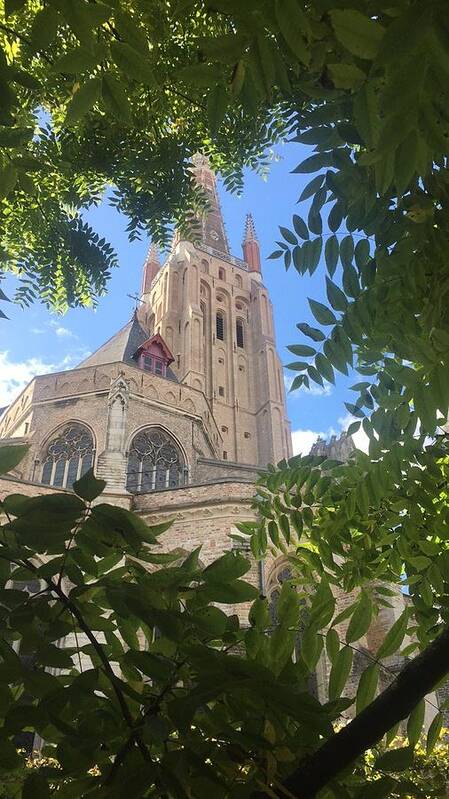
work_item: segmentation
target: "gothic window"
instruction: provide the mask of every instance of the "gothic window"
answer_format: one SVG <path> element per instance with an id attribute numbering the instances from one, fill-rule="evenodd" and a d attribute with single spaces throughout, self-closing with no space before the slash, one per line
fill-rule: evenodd
<path id="1" fill-rule="evenodd" d="M 70 423 L 56 437 L 51 440 L 46 449 L 46 453 L 43 462 L 41 482 L 48 485 L 71 488 L 74 482 L 82 476 L 93 464 L 94 451 L 92 434 L 85 426 L 77 423 Z"/>
<path id="2" fill-rule="evenodd" d="M 216 315 L 216 338 L 224 342 L 225 330 L 225 325 L 224 314 L 222 311 L 218 311 Z"/>
<path id="3" fill-rule="evenodd" d="M 183 457 L 179 448 L 172 437 L 160 428 L 152 427 L 141 431 L 135 436 L 131 444 L 128 461 L 127 482 L 127 490 L 133 492 L 149 492 L 166 488 L 177 487 L 186 483 L 187 472 Z"/>
<path id="4" fill-rule="evenodd" d="M 242 277 L 240 275 L 236 275 L 235 279 L 237 287 L 242 287 Z"/>
<path id="5" fill-rule="evenodd" d="M 244 325 L 242 320 L 237 318 L 236 323 L 236 338 L 237 346 L 241 348 L 245 347 L 244 346 Z"/>
<path id="6" fill-rule="evenodd" d="M 201 263 L 201 272 L 205 274 L 209 274 L 209 265 L 207 261 L 206 260 L 202 260 Z"/>
<path id="7" fill-rule="evenodd" d="M 225 269 L 223 268 L 219 268 L 218 271 L 218 276 L 220 280 L 225 281 L 226 277 L 225 276 Z"/>

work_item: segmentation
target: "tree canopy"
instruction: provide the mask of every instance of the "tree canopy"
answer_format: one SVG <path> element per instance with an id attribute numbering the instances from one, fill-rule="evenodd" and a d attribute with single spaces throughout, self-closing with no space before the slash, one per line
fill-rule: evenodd
<path id="1" fill-rule="evenodd" d="M 23 301 L 39 295 L 58 308 L 86 301 L 103 288 L 115 255 L 82 222 L 82 211 L 108 191 L 112 201 L 129 216 L 131 236 L 147 230 L 164 240 L 172 220 L 187 225 L 191 208 L 202 201 L 189 180 L 189 156 L 199 148 L 208 153 L 231 189 L 240 186 L 242 164 L 260 165 L 268 145 L 280 137 L 311 145 L 311 155 L 294 170 L 312 177 L 300 198 L 306 212 L 281 221 L 279 241 L 272 257 L 302 275 L 322 269 L 329 302 L 310 301 L 310 319 L 297 323 L 302 339 L 292 344 L 294 389 L 356 370 L 361 375 L 347 408 L 369 439 L 369 454 L 358 452 L 345 464 L 308 456 L 277 465 L 261 478 L 255 502 L 261 522 L 240 528 L 256 557 L 283 552 L 294 568 L 294 583 L 310 605 L 299 662 L 290 662 L 299 605 L 285 588 L 285 618 L 275 639 L 267 636 L 263 601 L 254 607 L 250 631 L 227 626 L 207 633 L 203 665 L 179 648 L 155 654 L 170 658 L 170 675 L 180 660 L 187 671 L 185 702 L 192 721 L 189 691 L 212 679 L 215 691 L 223 673 L 248 675 L 235 707 L 223 686 L 224 701 L 201 694 L 201 710 L 212 707 L 210 721 L 196 718 L 198 736 L 167 711 L 168 722 L 188 737 L 189 772 L 201 781 L 199 762 L 211 762 L 213 774 L 224 780 L 225 797 L 252 794 L 334 797 L 388 796 L 392 786 L 384 772 L 410 768 L 423 720 L 424 696 L 449 673 L 448 451 L 446 430 L 449 401 L 448 247 L 449 27 L 445 2 L 300 0 L 102 3 L 56 0 L 41 5 L 10 0 L 0 21 L 0 42 L 5 54 L 0 84 L 3 99 L 0 135 L 2 170 L 1 238 L 3 265 L 21 274 Z M 357 717 L 339 732 L 330 727 L 347 700 L 340 700 L 351 668 L 352 650 L 399 585 L 409 593 L 406 607 L 364 673 L 356 699 Z M 369 790 L 353 762 L 407 716 L 408 744 L 378 763 L 378 778 Z M 324 645 L 332 664 L 326 706 L 302 705 L 308 674 L 313 671 Z M 217 597 L 200 588 L 207 579 L 191 565 L 166 586 L 177 613 L 183 614 L 184 580 L 194 581 L 193 595 Z M 385 656 L 402 655 L 404 668 L 391 687 L 374 699 Z M 358 591 L 345 619 L 336 618 L 332 590 Z M 11 505 L 13 534 L 20 536 L 26 505 Z M 138 706 L 145 736 L 159 735 L 146 726 L 151 697 Z M 429 750 L 437 738 L 443 715 L 438 712 L 429 732 Z M 146 757 L 133 731 L 131 764 Z M 226 646 L 245 641 L 247 656 L 226 654 Z M 116 726 L 105 718 L 103 735 L 117 745 Z M 73 583 L 82 583 L 89 571 L 82 561 Z M 126 689 L 127 702 L 141 702 L 139 689 Z M 334 630 L 340 621 L 348 622 L 344 641 Z M 162 783 L 169 794 L 182 796 L 181 787 Z M 231 740 L 242 723 L 248 738 Z M 252 694 L 249 682 L 271 687 Z M 122 604 L 116 607 L 117 618 L 128 618 Z M 9 626 L 16 631 L 21 618 L 19 611 Z M 62 547 L 62 536 L 48 546 Z M 276 661 L 273 639 L 281 651 Z M 216 747 L 218 733 L 227 739 Z M 68 737 L 66 728 L 53 734 Z"/>

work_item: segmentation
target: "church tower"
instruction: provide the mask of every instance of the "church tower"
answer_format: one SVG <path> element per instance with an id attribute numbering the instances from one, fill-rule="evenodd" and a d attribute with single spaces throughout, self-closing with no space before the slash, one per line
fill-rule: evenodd
<path id="1" fill-rule="evenodd" d="M 221 459 L 240 463 L 264 465 L 291 456 L 291 438 L 286 409 L 282 369 L 276 350 L 271 302 L 262 278 L 260 250 L 252 215 L 247 215 L 243 243 L 243 259 L 231 256 L 218 196 L 215 176 L 206 158 L 198 153 L 193 160 L 193 174 L 207 196 L 208 206 L 199 224 L 199 240 L 194 243 L 175 239 L 174 249 L 160 269 L 155 247 L 151 248 L 144 266 L 142 301 L 138 316 L 151 334 L 158 333 L 166 343 L 174 358 L 172 369 L 179 381 L 204 393 L 222 438 Z"/>

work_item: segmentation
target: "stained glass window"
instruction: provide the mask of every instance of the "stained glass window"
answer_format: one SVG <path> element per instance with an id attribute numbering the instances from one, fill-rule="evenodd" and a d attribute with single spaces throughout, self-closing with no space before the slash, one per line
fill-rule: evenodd
<path id="1" fill-rule="evenodd" d="M 146 492 L 184 485 L 187 479 L 187 470 L 180 449 L 170 435 L 160 428 L 152 427 L 139 432 L 134 438 L 131 444 L 128 463 L 127 484 L 127 489 L 132 492 Z"/>
<path id="2" fill-rule="evenodd" d="M 43 461 L 41 482 L 48 485 L 71 488 L 74 482 L 82 476 L 93 464 L 93 438 L 89 430 L 83 425 L 76 423 L 70 423 L 58 435 L 51 440 L 47 447 Z"/>

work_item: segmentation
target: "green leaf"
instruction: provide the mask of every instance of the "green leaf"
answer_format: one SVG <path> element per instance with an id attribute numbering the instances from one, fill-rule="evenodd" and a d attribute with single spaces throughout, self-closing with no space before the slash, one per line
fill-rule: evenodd
<path id="1" fill-rule="evenodd" d="M 123 84 L 113 75 L 106 73 L 102 79 L 102 98 L 106 107 L 120 120 L 129 125 L 133 123 L 130 103 Z"/>
<path id="2" fill-rule="evenodd" d="M 274 250 L 268 257 L 268 259 L 277 259 L 281 257 L 284 253 L 284 251 L 282 250 Z"/>
<path id="3" fill-rule="evenodd" d="M 224 85 L 220 83 L 217 85 L 209 92 L 207 104 L 207 110 L 210 127 L 213 133 L 217 132 L 225 116 L 229 101 L 229 96 Z"/>
<path id="4" fill-rule="evenodd" d="M 306 356 L 312 356 L 316 354 L 316 349 L 307 345 L 298 345 L 290 345 L 286 348 L 295 355 L 303 357 Z"/>
<path id="5" fill-rule="evenodd" d="M 0 126 L 0 147 L 13 148 L 19 147 L 28 143 L 32 138 L 34 131 L 32 127 L 8 127 Z"/>
<path id="6" fill-rule="evenodd" d="M 4 0 L 5 16 L 8 17 L 16 12 L 21 10 L 26 4 L 27 0 Z"/>
<path id="7" fill-rule="evenodd" d="M 344 267 L 351 266 L 354 253 L 354 241 L 352 236 L 348 235 L 343 238 L 340 244 L 340 255 L 341 261 Z"/>
<path id="8" fill-rule="evenodd" d="M 307 19 L 302 8 L 296 0 L 276 0 L 275 5 L 275 13 L 277 22 L 282 35 L 293 54 L 306 66 L 309 64 L 311 55 L 305 37 L 308 32 L 308 28 Z"/>
<path id="9" fill-rule="evenodd" d="M 354 251 L 355 261 L 358 269 L 360 272 L 368 262 L 370 258 L 370 243 L 368 239 L 360 239 L 356 245 Z"/>
<path id="10" fill-rule="evenodd" d="M 321 353 L 317 353 L 315 360 L 315 365 L 319 372 L 325 379 L 333 384 L 335 383 L 335 377 L 333 368 L 330 362 L 326 356 Z"/>
<path id="11" fill-rule="evenodd" d="M 216 582 L 222 583 L 235 580 L 248 572 L 251 567 L 250 562 L 238 552 L 228 552 L 213 562 L 203 571 L 202 576 L 207 583 Z"/>
<path id="12" fill-rule="evenodd" d="M 93 69 L 99 63 L 100 57 L 100 53 L 96 58 L 94 53 L 86 47 L 80 46 L 67 52 L 56 61 L 53 67 L 53 72 L 76 74 Z"/>
<path id="13" fill-rule="evenodd" d="M 22 799 L 50 799 L 51 794 L 49 785 L 46 778 L 43 774 L 36 773 L 32 773 L 27 776 L 22 789 Z"/>
<path id="14" fill-rule="evenodd" d="M 396 749 L 389 750 L 376 759 L 374 768 L 384 771 L 389 771 L 398 772 L 403 771 L 409 768 L 413 765 L 414 755 L 414 751 L 412 747 L 404 747 Z"/>
<path id="15" fill-rule="evenodd" d="M 18 173 L 16 168 L 13 164 L 9 162 L 2 168 L 0 168 L 0 199 L 7 197 L 10 192 L 15 188 L 17 181 L 18 177 Z"/>
<path id="16" fill-rule="evenodd" d="M 146 56 L 148 53 L 148 43 L 145 29 L 141 27 L 133 16 L 122 8 L 114 7 L 114 17 L 115 25 L 122 39 L 137 51 Z"/>
<path id="17" fill-rule="evenodd" d="M 298 203 L 303 201 L 309 198 L 318 192 L 324 182 L 325 176 L 321 174 L 312 179 L 303 190 L 298 200 Z"/>
<path id="18" fill-rule="evenodd" d="M 68 126 L 72 125 L 81 120 L 96 103 L 99 97 L 101 88 L 101 82 L 100 78 L 91 78 L 82 85 L 74 94 L 67 108 L 64 124 Z"/>
<path id="19" fill-rule="evenodd" d="M 334 275 L 338 261 L 339 255 L 339 243 L 336 235 L 333 235 L 327 239 L 325 247 L 325 256 L 326 266 L 330 276 L 332 277 Z"/>
<path id="20" fill-rule="evenodd" d="M 348 302 L 345 294 L 330 278 L 326 276 L 326 291 L 328 299 L 334 310 L 341 311 L 345 311 L 348 305 Z"/>
<path id="21" fill-rule="evenodd" d="M 341 649 L 336 656 L 330 672 L 329 683 L 329 700 L 333 700 L 339 698 L 343 691 L 351 671 L 352 666 L 353 654 L 352 650 L 346 646 Z"/>
<path id="22" fill-rule="evenodd" d="M 318 153 L 320 154 L 313 155 L 307 158 L 298 165 L 292 172 L 294 174 L 298 174 L 309 173 L 314 172 L 320 169 L 330 165 L 330 158 L 328 154 L 324 153 Z"/>
<path id="23" fill-rule="evenodd" d="M 127 43 L 115 41 L 111 43 L 111 54 L 115 63 L 122 72 L 129 78 L 152 87 L 156 86 L 156 80 L 148 59 Z"/>
<path id="24" fill-rule="evenodd" d="M 327 67 L 335 87 L 343 89 L 358 89 L 366 79 L 366 75 L 359 67 L 354 64 L 344 63 L 329 63 Z"/>
<path id="25" fill-rule="evenodd" d="M 410 715 L 407 722 L 407 733 L 409 745 L 413 747 L 418 743 L 423 727 L 425 715 L 425 701 L 423 698 L 416 706 Z"/>
<path id="26" fill-rule="evenodd" d="M 443 724 L 444 719 L 443 714 L 440 712 L 435 715 L 432 721 L 429 728 L 426 741 L 426 751 L 428 756 L 432 752 L 440 736 L 441 731 Z"/>
<path id="27" fill-rule="evenodd" d="M 91 468 L 78 480 L 73 485 L 73 489 L 78 496 L 87 501 L 90 502 L 97 498 L 102 493 L 106 487 L 106 481 L 99 479 L 95 477 L 93 468 Z"/>
<path id="28" fill-rule="evenodd" d="M 380 672 L 378 663 L 372 663 L 363 672 L 359 680 L 356 698 L 356 713 L 358 714 L 367 706 L 372 702 L 376 694 Z"/>
<path id="29" fill-rule="evenodd" d="M 300 238 L 305 240 L 309 239 L 309 231 L 306 224 L 301 217 L 295 214 L 293 216 L 293 225 L 296 232 Z"/>
<path id="30" fill-rule="evenodd" d="M 324 305 L 312 299 L 308 299 L 309 305 L 314 316 L 317 322 L 325 326 L 329 325 L 336 324 L 337 320 L 333 313 Z"/>
<path id="31" fill-rule="evenodd" d="M 29 445 L 8 445 L 4 446 L 0 446 L 0 474 L 6 474 L 17 466 L 22 460 L 29 449 Z"/>
<path id="32" fill-rule="evenodd" d="M 296 326 L 302 333 L 316 341 L 320 342 L 325 340 L 325 335 L 319 329 L 313 328 L 306 323 L 298 323 Z"/>
<path id="33" fill-rule="evenodd" d="M 33 19 L 30 36 L 31 49 L 33 53 L 44 50 L 53 42 L 56 37 L 58 26 L 62 22 L 61 18 L 55 9 L 50 6 L 46 6 L 37 12 Z"/>
<path id="34" fill-rule="evenodd" d="M 210 582 L 204 586 L 204 591 L 210 601 L 215 602 L 230 604 L 253 601 L 259 594 L 258 589 L 246 582 L 241 580 L 235 580 L 227 584 L 216 581 Z"/>
<path id="35" fill-rule="evenodd" d="M 16 747 L 8 740 L 3 738 L 0 747 L 0 768 L 4 769 L 7 771 L 12 771 L 17 768 L 23 763 L 22 759 L 17 752 Z"/>
<path id="36" fill-rule="evenodd" d="M 383 27 L 377 22 L 373 20 L 356 10 L 348 9 L 343 10 L 335 9 L 330 12 L 331 22 L 338 40 L 349 52 L 358 57 L 364 59 L 375 59 L 385 31 Z"/>
<path id="37" fill-rule="evenodd" d="M 286 241 L 293 245 L 297 245 L 298 241 L 295 235 L 288 229 L 284 227 L 280 226 L 279 225 L 279 229 L 281 233 L 281 234 Z"/>
<path id="38" fill-rule="evenodd" d="M 376 656 L 378 659 L 387 657 L 397 652 L 403 641 L 407 628 L 409 616 L 409 612 L 406 608 L 392 626 L 385 637 L 378 651 Z"/>
<path id="39" fill-rule="evenodd" d="M 372 602 L 366 591 L 362 590 L 355 610 L 352 616 L 346 632 L 346 642 L 349 643 L 360 639 L 367 631 L 371 623 L 373 612 Z"/>
<path id="40" fill-rule="evenodd" d="M 331 664 L 333 663 L 340 649 L 340 643 L 338 634 L 335 629 L 332 628 L 327 631 L 326 637 L 326 651 Z"/>
<path id="41" fill-rule="evenodd" d="M 315 271 L 319 263 L 321 255 L 323 242 L 321 237 L 319 237 L 310 242 L 307 242 L 304 246 L 304 248 L 307 244 L 307 249 L 305 258 L 306 264 L 310 274 L 312 275 Z"/>

